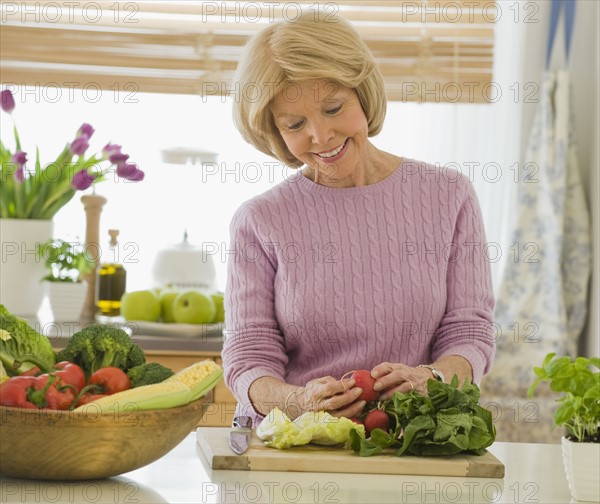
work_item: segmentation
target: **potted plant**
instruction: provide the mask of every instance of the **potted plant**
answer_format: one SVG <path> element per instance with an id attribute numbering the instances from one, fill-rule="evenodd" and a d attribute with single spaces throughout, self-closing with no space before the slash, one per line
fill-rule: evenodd
<path id="1" fill-rule="evenodd" d="M 34 149 L 35 155 L 28 154 L 32 148 L 22 144 L 13 116 L 16 104 L 12 91 L 6 88 L 0 92 L 0 109 L 12 119 L 14 141 L 12 148 L 0 140 L 0 242 L 3 252 L 2 273 L 0 277 L 0 292 L 11 293 L 2 300 L 14 314 L 24 317 L 34 317 L 41 306 L 44 293 L 39 284 L 39 279 L 43 272 L 42 264 L 31 255 L 24 252 L 53 237 L 53 218 L 75 195 L 107 179 L 138 182 L 144 179 L 144 172 L 137 167 L 122 150 L 120 145 L 109 143 L 104 146 L 101 151 L 91 155 L 89 153 L 91 139 L 95 131 L 89 123 L 82 124 L 70 142 L 56 146 L 60 153 L 50 161 L 44 162 L 38 148 Z M 7 118 L 2 117 L 3 134 L 11 131 Z"/>
<path id="2" fill-rule="evenodd" d="M 563 460 L 567 479 L 572 496 L 578 500 L 600 502 L 600 481 L 598 477 L 600 471 L 600 372 L 594 370 L 600 369 L 600 359 L 579 357 L 572 359 L 568 356 L 556 357 L 556 353 L 550 353 L 545 357 L 542 367 L 535 367 L 534 371 L 537 377 L 528 390 L 528 394 L 531 398 L 535 390 L 541 382 L 548 382 L 551 391 L 561 394 L 557 400 L 559 405 L 554 414 L 554 425 L 564 427 L 566 431 L 562 438 L 562 446 Z"/>
<path id="3" fill-rule="evenodd" d="M 40 258 L 47 270 L 47 274 L 41 279 L 47 283 L 47 293 L 55 321 L 79 321 L 85 298 L 86 287 L 83 277 L 95 269 L 95 262 L 86 252 L 80 244 L 70 243 L 60 239 L 46 241 L 39 245 L 37 251 Z"/>

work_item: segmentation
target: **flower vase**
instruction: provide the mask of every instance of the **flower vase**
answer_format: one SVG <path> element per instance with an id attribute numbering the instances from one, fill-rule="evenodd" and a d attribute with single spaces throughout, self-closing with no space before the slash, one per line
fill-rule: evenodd
<path id="1" fill-rule="evenodd" d="M 53 230 L 53 220 L 15 219 L 0 219 L 0 237 L 1 251 L 0 274 L 0 304 L 4 304 L 10 312 L 22 318 L 35 319 L 43 301 L 45 293 L 45 289 L 42 279 L 46 273 L 43 261 L 37 255 L 37 246 L 52 238 Z"/>

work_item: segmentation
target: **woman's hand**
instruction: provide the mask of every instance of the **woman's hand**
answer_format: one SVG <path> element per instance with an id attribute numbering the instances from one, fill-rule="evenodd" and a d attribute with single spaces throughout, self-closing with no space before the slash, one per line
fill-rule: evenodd
<path id="1" fill-rule="evenodd" d="M 427 394 L 427 381 L 432 378 L 432 374 L 430 370 L 426 368 L 417 368 L 398 363 L 394 363 L 384 362 L 374 367 L 371 372 L 371 376 L 377 380 L 373 389 L 380 392 L 379 400 L 385 400 L 390 399 L 396 391 L 404 393 L 415 390 L 422 394 Z"/>
<path id="2" fill-rule="evenodd" d="M 286 402 L 287 415 L 291 418 L 295 418 L 308 411 L 326 411 L 330 414 L 337 417 L 351 417 L 356 416 L 364 409 L 365 401 L 356 401 L 363 391 L 358 387 L 354 387 L 355 383 L 352 379 L 337 380 L 330 376 L 320 378 L 311 380 L 306 385 L 291 393 Z"/>

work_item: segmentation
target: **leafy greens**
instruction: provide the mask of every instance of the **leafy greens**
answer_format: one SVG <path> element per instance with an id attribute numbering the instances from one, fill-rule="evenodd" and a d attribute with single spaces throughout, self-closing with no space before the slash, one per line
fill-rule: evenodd
<path id="1" fill-rule="evenodd" d="M 364 436 L 364 426 L 358 425 L 348 418 L 337 418 L 324 411 L 312 412 L 307 412 L 292 421 L 278 408 L 274 408 L 261 422 L 256 431 L 257 435 L 268 446 L 279 449 L 305 445 L 309 443 L 330 446 L 345 443 L 349 440 L 350 433 L 356 427 L 360 436 Z"/>
<path id="2" fill-rule="evenodd" d="M 34 359 L 45 367 L 50 368 L 56 363 L 56 354 L 49 339 L 35 330 L 24 320 L 12 314 L 4 305 L 0 304 L 0 361 L 5 369 L 8 376 L 15 376 L 33 368 L 35 364 L 25 360 Z"/>
<path id="3" fill-rule="evenodd" d="M 554 423 L 558 426 L 565 426 L 571 435 L 578 441 L 597 442 L 600 432 L 600 373 L 590 368 L 600 369 L 600 359 L 596 357 L 589 358 L 579 357 L 572 360 L 569 356 L 558 357 L 554 352 L 546 355 L 541 367 L 534 367 L 536 378 L 528 390 L 529 397 L 533 396 L 535 390 L 541 382 L 549 382 L 551 391 L 563 394 L 556 400 L 560 403 L 554 414 Z"/>
<path id="4" fill-rule="evenodd" d="M 429 456 L 451 455 L 461 452 L 467 452 L 479 455 L 485 454 L 485 448 L 493 443 L 496 433 L 492 420 L 491 412 L 478 404 L 480 393 L 479 388 L 468 380 L 459 389 L 458 378 L 454 376 L 451 383 L 447 384 L 434 380 L 428 380 L 428 395 L 424 396 L 415 391 L 407 393 L 396 393 L 392 399 L 382 402 L 381 406 L 392 420 L 393 428 L 386 432 L 380 429 L 374 429 L 369 439 L 365 439 L 357 430 L 353 429 L 350 434 L 352 449 L 361 456 L 372 456 L 388 448 L 395 449 L 395 455 L 400 456 L 406 454 Z"/>

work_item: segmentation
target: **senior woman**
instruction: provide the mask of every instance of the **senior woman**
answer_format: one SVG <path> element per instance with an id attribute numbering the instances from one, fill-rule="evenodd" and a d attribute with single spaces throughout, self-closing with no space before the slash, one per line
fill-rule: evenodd
<path id="1" fill-rule="evenodd" d="M 293 418 L 306 411 L 325 410 L 336 416 L 356 417 L 366 404 L 358 398 L 363 390 L 346 373 L 361 369 L 369 370 L 382 400 L 413 389 L 426 394 L 428 379 L 449 380 L 456 374 L 461 383 L 467 378 L 477 383 L 491 366 L 495 349 L 492 328 L 493 297 L 490 270 L 484 254 L 485 237 L 477 198 L 469 181 L 458 172 L 441 171 L 430 165 L 378 149 L 368 139 L 381 131 L 386 111 L 384 83 L 370 52 L 351 25 L 340 17 L 319 18 L 312 12 L 294 21 L 270 24 L 247 43 L 236 74 L 236 84 L 252 98 L 235 100 L 234 120 L 243 137 L 257 149 L 298 170 L 294 176 L 240 205 L 230 225 L 232 255 L 229 259 L 226 293 L 226 338 L 222 352 L 226 382 L 238 400 L 237 413 L 250 415 L 257 423 L 276 406 Z"/>

